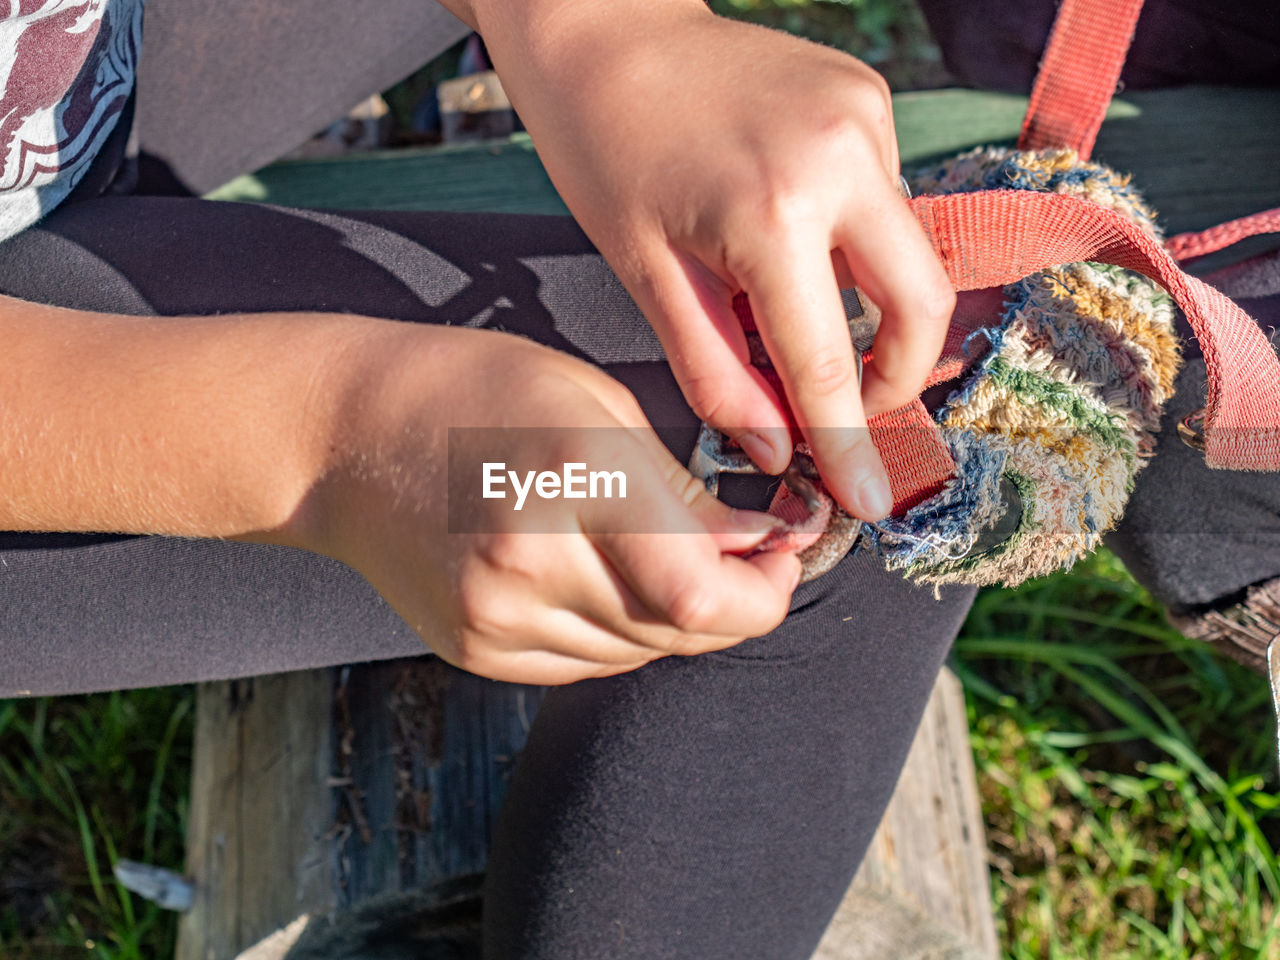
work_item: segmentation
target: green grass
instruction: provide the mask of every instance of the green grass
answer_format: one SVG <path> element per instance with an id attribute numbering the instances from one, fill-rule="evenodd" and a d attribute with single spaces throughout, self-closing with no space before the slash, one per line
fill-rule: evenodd
<path id="1" fill-rule="evenodd" d="M 173 955 L 176 916 L 127 893 L 112 877 L 111 864 L 121 857 L 182 869 L 191 753 L 193 692 L 188 687 L 177 687 L 70 698 L 0 701 L 0 956 L 7 960 L 49 960 L 74 957 L 155 960 Z"/>
<path id="2" fill-rule="evenodd" d="M 1263 679 L 1168 628 L 1158 605 L 1129 578 L 1115 557 L 1103 552 L 1066 574 L 1027 584 L 1018 590 L 981 593 L 957 644 L 957 668 L 965 685 L 993 867 L 994 900 L 1008 958 L 1160 958 L 1236 960 L 1280 957 L 1275 905 L 1280 886 L 1274 732 L 1267 687 Z"/>

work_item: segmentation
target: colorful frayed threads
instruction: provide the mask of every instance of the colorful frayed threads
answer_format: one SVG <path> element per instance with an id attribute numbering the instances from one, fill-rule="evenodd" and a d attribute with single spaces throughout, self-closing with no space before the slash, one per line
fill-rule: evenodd
<path id="1" fill-rule="evenodd" d="M 1097 547 L 1103 534 L 1119 521 L 1138 472 L 1154 450 L 1162 406 L 1172 393 L 1181 358 L 1173 300 L 1154 281 L 1114 266 L 1083 261 L 1043 270 L 1004 288 L 1004 313 L 975 334 L 990 346 L 935 415 L 955 461 L 957 474 L 938 495 L 868 531 L 889 566 L 925 583 L 1013 584 L 1066 567 Z M 1018 189 L 1075 195 L 1121 213 L 1158 238 L 1154 215 L 1125 177 L 1102 165 L 1080 162 L 1073 150 L 1025 151 L 985 147 L 918 174 L 912 184 L 913 192 L 940 194 L 992 189 Z M 1018 489 L 1022 510 L 1015 530 L 1002 542 L 980 552 L 973 547 L 1007 508 L 1001 493 L 1001 478 Z"/>

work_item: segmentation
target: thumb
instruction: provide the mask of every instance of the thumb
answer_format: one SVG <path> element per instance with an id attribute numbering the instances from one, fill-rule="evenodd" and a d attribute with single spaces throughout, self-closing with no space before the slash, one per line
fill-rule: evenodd
<path id="1" fill-rule="evenodd" d="M 693 475 L 668 452 L 654 437 L 654 441 L 659 450 L 658 457 L 667 484 L 711 537 L 717 548 L 723 553 L 742 553 L 760 545 L 768 536 L 784 526 L 783 521 L 767 513 L 732 507 L 724 503 L 708 492 L 703 481 Z"/>

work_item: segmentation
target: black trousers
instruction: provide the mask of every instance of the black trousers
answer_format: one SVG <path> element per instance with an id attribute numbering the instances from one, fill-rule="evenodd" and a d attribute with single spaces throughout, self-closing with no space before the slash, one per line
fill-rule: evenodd
<path id="1" fill-rule="evenodd" d="M 486 902 L 486 958 L 804 958 L 809 956 L 857 867 L 889 797 L 942 659 L 969 606 L 971 590 L 946 589 L 938 600 L 859 554 L 796 593 L 791 615 L 775 633 L 717 654 L 659 661 L 630 674 L 555 689 L 538 715 L 494 846 Z M 134 194 L 78 199 L 0 247 L 0 292 L 35 301 L 136 315 L 286 310 L 352 311 L 411 322 L 472 324 L 514 330 L 597 363 L 632 389 L 676 456 L 686 457 L 696 426 L 642 317 L 573 221 L 561 218 L 413 213 L 335 213 L 216 203 L 173 194 L 210 187 L 239 171 L 226 151 L 258 161 L 291 147 L 306 130 L 281 134 L 280 116 L 320 117 L 311 85 L 284 81 L 314 71 L 359 74 L 322 88 L 362 95 L 394 80 L 378 57 L 391 38 L 353 31 L 352 23 L 393 23 L 393 38 L 441 33 L 433 9 L 419 0 L 291 3 L 286 9 L 248 2 L 238 25 L 185 0 L 149 0 L 136 129 L 144 161 Z M 55 694 L 249 675 L 422 653 L 423 643 L 352 569 L 302 550 L 150 537 L 0 534 L 0 696 Z M 1253 490 L 1250 528 L 1263 546 L 1246 550 L 1228 536 L 1190 529 L 1204 543 L 1221 542 L 1224 559 L 1194 583 L 1207 600 L 1280 572 L 1274 489 L 1238 475 L 1210 475 L 1177 452 L 1164 475 L 1137 495 L 1153 517 L 1125 542 L 1136 565 L 1162 574 L 1166 534 L 1179 534 L 1160 507 L 1192 490 L 1240 500 L 1239 489 Z M 217 89 L 242 89 L 247 68 L 273 103 L 261 112 L 217 109 Z M 184 109 L 184 92 L 199 88 L 198 110 Z M 342 6 L 342 23 L 321 15 Z"/>

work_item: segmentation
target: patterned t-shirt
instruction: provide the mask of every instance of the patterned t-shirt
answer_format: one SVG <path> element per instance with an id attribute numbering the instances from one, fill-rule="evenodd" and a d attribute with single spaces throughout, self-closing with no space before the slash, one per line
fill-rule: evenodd
<path id="1" fill-rule="evenodd" d="M 141 38 L 143 0 L 0 0 L 0 241 L 31 225 L 65 199 L 82 177 L 116 125 L 132 89 Z"/>

